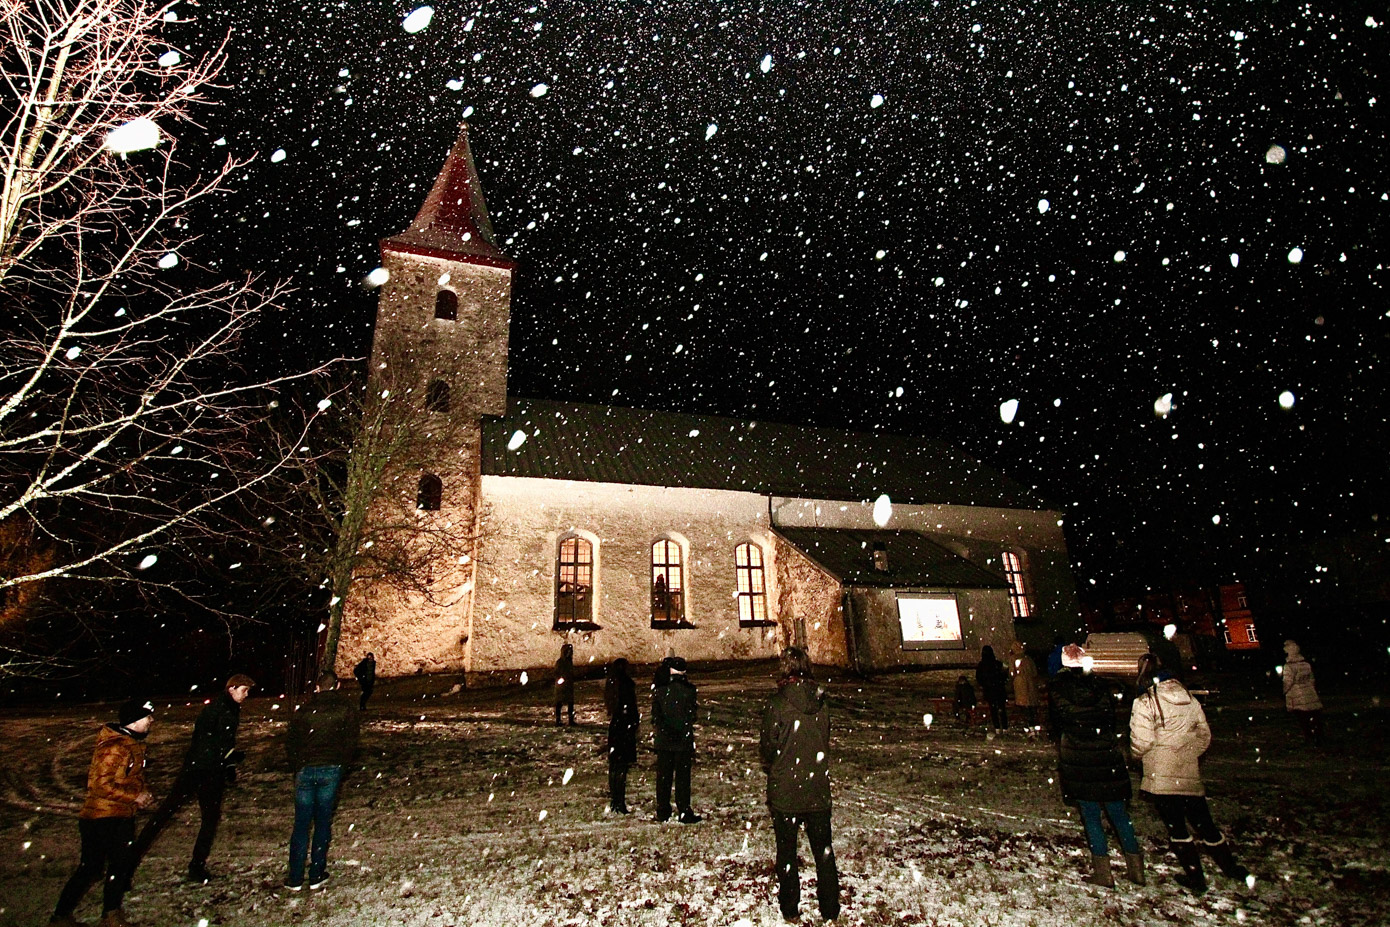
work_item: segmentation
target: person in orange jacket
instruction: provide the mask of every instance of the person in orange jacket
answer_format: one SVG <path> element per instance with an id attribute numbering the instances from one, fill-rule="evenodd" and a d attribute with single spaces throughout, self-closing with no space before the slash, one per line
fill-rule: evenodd
<path id="1" fill-rule="evenodd" d="M 101 927 L 130 927 L 121 905 L 127 888 L 137 812 L 146 809 L 154 802 L 145 778 L 146 736 L 153 721 L 153 703 L 134 698 L 121 706 L 117 722 L 101 727 L 89 771 L 87 797 L 77 817 L 81 844 L 79 865 L 64 887 L 49 924 L 76 927 L 74 912 L 86 893 L 105 874 Z"/>

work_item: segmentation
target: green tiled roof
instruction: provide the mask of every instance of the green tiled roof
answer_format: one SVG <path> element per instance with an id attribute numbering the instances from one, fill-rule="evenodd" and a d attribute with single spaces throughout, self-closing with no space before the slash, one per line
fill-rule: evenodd
<path id="1" fill-rule="evenodd" d="M 909 587 L 1008 588 L 1005 578 L 969 561 L 918 533 L 909 531 L 876 531 L 841 529 L 776 527 L 776 532 L 846 586 L 905 588 Z M 888 571 L 880 571 L 873 568 L 873 551 L 875 543 L 882 543 L 886 550 Z"/>
<path id="2" fill-rule="evenodd" d="M 483 418 L 481 467 L 484 474 L 753 492 L 766 495 L 860 501 L 888 494 L 895 504 L 949 504 L 1031 509 L 1054 509 L 1041 496 L 943 442 L 925 438 L 760 422 L 729 418 L 511 397 L 506 416 Z"/>

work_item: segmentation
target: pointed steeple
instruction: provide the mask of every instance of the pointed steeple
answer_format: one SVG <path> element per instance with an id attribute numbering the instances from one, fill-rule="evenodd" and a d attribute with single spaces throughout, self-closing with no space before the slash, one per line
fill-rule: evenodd
<path id="1" fill-rule="evenodd" d="M 419 213 L 407 230 L 383 241 L 381 246 L 407 252 L 511 268 L 516 263 L 498 249 L 468 139 L 468 125 L 462 122 L 458 138 Z"/>

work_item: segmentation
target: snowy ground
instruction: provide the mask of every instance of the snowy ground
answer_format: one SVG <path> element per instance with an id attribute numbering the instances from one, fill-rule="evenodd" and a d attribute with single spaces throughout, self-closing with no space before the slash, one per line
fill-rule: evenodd
<path id="1" fill-rule="evenodd" d="M 180 882 L 196 826 L 196 809 L 175 819 L 141 872 L 125 908 L 142 925 L 199 925 L 773 925 L 782 923 L 773 898 L 772 841 L 756 759 L 757 721 L 771 683 L 765 666 L 693 677 L 701 687 L 703 717 L 693 791 L 703 825 L 652 822 L 652 755 L 633 771 L 630 818 L 605 815 L 601 681 L 580 683 L 580 727 L 555 729 L 541 688 L 443 693 L 437 681 L 381 686 L 364 728 L 363 766 L 348 781 L 336 821 L 329 886 L 297 896 L 280 890 L 292 803 L 281 741 L 286 713 L 284 701 L 253 697 L 243 713 L 242 742 L 250 756 L 232 792 L 210 866 L 220 876 L 206 888 Z M 943 719 L 923 725 L 929 704 L 913 677 L 830 684 L 835 700 L 835 843 L 842 873 L 845 925 L 1299 924 L 1382 925 L 1390 905 L 1390 821 L 1384 812 L 1385 714 L 1370 696 L 1332 700 L 1329 747 L 1321 756 L 1301 750 L 1277 700 L 1240 697 L 1233 682 L 1210 708 L 1216 742 L 1205 764 L 1214 812 L 1259 880 L 1252 891 L 1215 876 L 1213 890 L 1198 900 L 1178 889 L 1160 842 L 1161 826 L 1149 806 L 1135 800 L 1132 813 L 1153 862 L 1149 886 L 1099 890 L 1081 882 L 1086 855 L 1079 825 L 1052 783 L 1055 756 L 1048 740 L 1011 732 L 992 740 Z M 111 705 L 0 713 L 4 789 L 0 815 L 0 925 L 43 924 L 78 853 L 75 821 L 96 724 L 112 713 Z M 197 706 L 177 705 L 161 710 L 151 738 L 155 792 L 165 787 L 180 760 Z M 803 841 L 803 911 L 809 924 L 815 897 Z M 94 922 L 100 906 L 94 891 L 77 913 Z"/>

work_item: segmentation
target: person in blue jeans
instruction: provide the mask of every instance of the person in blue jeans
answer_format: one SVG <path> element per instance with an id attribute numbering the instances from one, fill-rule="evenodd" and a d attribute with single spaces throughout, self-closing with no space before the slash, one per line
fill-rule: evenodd
<path id="1" fill-rule="evenodd" d="M 314 695 L 291 716 L 286 744 L 290 766 L 295 772 L 295 815 L 289 850 L 289 861 L 285 887 L 293 891 L 300 891 L 305 883 L 305 856 L 309 856 L 308 886 L 311 890 L 321 888 L 328 878 L 327 863 L 333 817 L 345 769 L 353 760 L 360 731 L 360 713 L 350 698 L 339 690 L 339 679 L 331 671 L 319 674 Z"/>
<path id="2" fill-rule="evenodd" d="M 1059 777 L 1064 801 L 1078 805 L 1091 853 L 1092 871 L 1086 882 L 1105 887 L 1115 885 L 1102 816 L 1109 819 L 1123 851 L 1128 879 L 1138 885 L 1145 883 L 1142 853 L 1125 804 L 1133 792 L 1120 741 L 1125 731 L 1115 718 L 1116 692 L 1106 683 L 1092 674 L 1083 648 L 1073 643 L 1063 649 L 1063 668 L 1049 684 L 1060 730 L 1059 753 Z"/>

